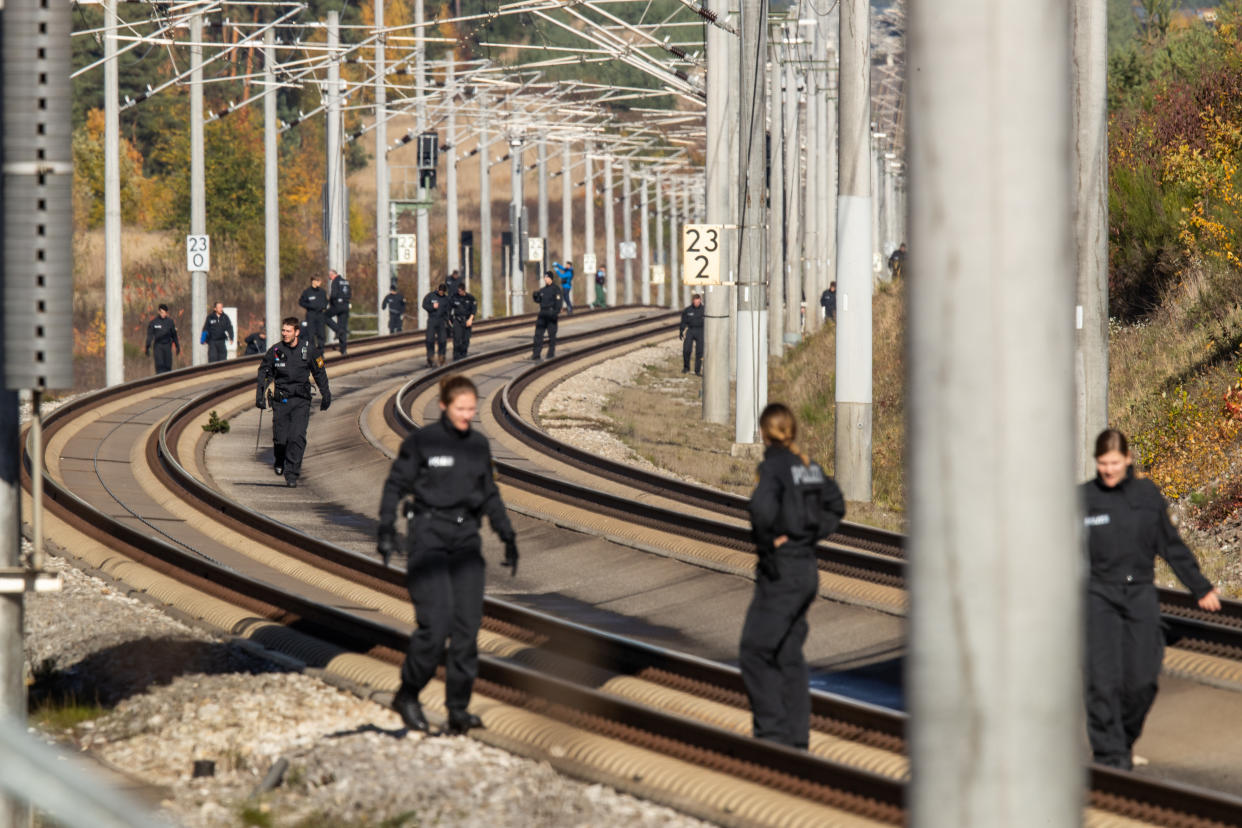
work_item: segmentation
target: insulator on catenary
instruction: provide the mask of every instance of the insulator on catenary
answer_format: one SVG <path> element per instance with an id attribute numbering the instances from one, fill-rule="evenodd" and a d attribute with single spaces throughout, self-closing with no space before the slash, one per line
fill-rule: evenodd
<path id="1" fill-rule="evenodd" d="M 699 15 L 711 23 L 716 23 L 718 19 L 718 15 L 710 9 L 702 6 L 699 6 L 696 10 Z"/>
<path id="2" fill-rule="evenodd" d="M 684 59 L 688 58 L 687 54 L 682 48 L 675 46 L 670 46 L 669 49 L 670 53 L 679 58 Z"/>

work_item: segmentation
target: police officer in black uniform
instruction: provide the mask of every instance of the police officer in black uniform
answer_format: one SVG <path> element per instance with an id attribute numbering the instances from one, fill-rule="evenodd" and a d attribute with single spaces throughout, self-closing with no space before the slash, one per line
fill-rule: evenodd
<path id="1" fill-rule="evenodd" d="M 1121 432 L 1111 428 L 1098 435 L 1095 448 L 1097 477 L 1079 486 L 1090 561 L 1087 603 L 1086 701 L 1088 733 L 1095 762 L 1127 770 L 1132 768 L 1132 750 L 1156 695 L 1164 644 L 1161 617 L 1153 571 L 1155 556 L 1163 557 L 1205 611 L 1220 611 L 1219 594 L 1202 574 L 1193 555 L 1168 518 L 1167 505 L 1158 487 L 1151 480 L 1135 478 L 1127 440 Z"/>
<path id="2" fill-rule="evenodd" d="M 450 297 L 450 301 L 457 296 L 457 290 L 458 286 L 464 284 L 464 280 L 461 278 L 459 270 L 455 269 L 448 275 L 445 281 L 447 295 Z"/>
<path id="3" fill-rule="evenodd" d="M 700 375 L 703 355 L 705 309 L 703 305 L 701 295 L 696 293 L 692 297 L 691 305 L 686 307 L 682 312 L 679 330 L 679 337 L 683 342 L 683 373 L 689 372 L 692 349 L 695 355 L 694 373 Z M 689 337 L 685 336 L 689 330 Z"/>
<path id="4" fill-rule="evenodd" d="M 261 330 L 248 335 L 245 339 L 246 347 L 243 356 L 247 356 L 266 353 L 267 348 L 266 333 Z"/>
<path id="5" fill-rule="evenodd" d="M 453 349 L 453 360 L 456 361 L 467 356 L 477 304 L 475 297 L 467 291 L 464 282 L 458 281 L 456 294 L 450 299 L 450 314 L 452 327 Z"/>
<path id="6" fill-rule="evenodd" d="M 422 306 L 428 317 L 425 332 L 427 367 L 433 367 L 444 364 L 447 348 L 447 334 L 450 307 L 446 284 L 442 283 L 423 299 Z"/>
<path id="7" fill-rule="evenodd" d="M 230 342 L 234 340 L 234 330 L 231 320 L 228 315 L 224 313 L 222 302 L 216 302 L 212 310 L 208 315 L 205 321 L 201 332 L 200 341 L 208 344 L 208 362 L 212 363 L 227 360 L 227 347 L 226 340 Z"/>
<path id="8" fill-rule="evenodd" d="M 342 356 L 346 355 L 348 334 L 348 325 L 351 295 L 351 287 L 347 277 L 333 269 L 330 274 L 329 306 L 325 316 L 326 323 L 334 332 L 338 340 L 338 350 Z"/>
<path id="9" fill-rule="evenodd" d="M 404 296 L 398 289 L 397 281 L 393 280 L 390 286 L 390 291 L 384 298 L 381 305 L 381 310 L 387 310 L 389 314 L 388 325 L 389 333 L 393 334 L 401 332 L 403 328 L 404 314 L 406 310 L 406 301 Z"/>
<path id="10" fill-rule="evenodd" d="M 306 433 L 310 412 L 310 378 L 313 377 L 321 396 L 320 410 L 327 410 L 332 400 L 322 354 L 307 338 L 301 336 L 299 322 L 294 316 L 283 320 L 281 328 L 282 342 L 271 347 L 263 357 L 258 371 L 256 405 L 260 410 L 268 407 L 268 381 L 275 381 L 270 399 L 273 409 L 274 470 L 278 476 L 283 475 L 287 486 L 296 487 L 306 446 Z"/>
<path id="11" fill-rule="evenodd" d="M 539 306 L 535 327 L 532 359 L 540 362 L 545 330 L 548 338 L 548 359 L 554 358 L 558 325 L 558 318 L 563 305 L 563 295 L 561 290 L 554 285 L 555 279 L 553 271 L 546 271 L 544 278 L 544 286 L 533 293 L 533 299 Z"/>
<path id="12" fill-rule="evenodd" d="M 304 308 L 306 312 L 307 338 L 312 347 L 322 352 L 326 339 L 326 319 L 325 314 L 329 304 L 329 297 L 327 291 L 322 288 L 320 276 L 316 275 L 311 278 L 310 287 L 303 291 L 299 299 L 299 305 Z"/>
<path id="13" fill-rule="evenodd" d="M 180 352 L 180 347 L 174 321 L 169 317 L 167 304 L 160 304 L 157 311 L 158 315 L 149 322 L 145 348 L 145 353 L 150 354 L 154 344 L 154 365 L 156 374 L 164 373 L 172 370 L 172 350 L 175 346 L 178 356 Z"/>
<path id="14" fill-rule="evenodd" d="M 395 522 L 399 503 L 410 494 L 414 498 L 409 506 L 407 583 L 417 622 L 401 672 L 402 683 L 392 705 L 410 729 L 424 731 L 429 728 L 418 697 L 443 657 L 446 670 L 445 693 L 449 731 L 462 732 L 483 723 L 467 710 L 478 666 L 476 639 L 482 615 L 485 576 L 479 531 L 483 514 L 505 544 L 504 563 L 515 576 L 519 557 L 515 534 L 494 481 L 488 440 L 469 426 L 478 408 L 478 391 L 468 378 L 458 375 L 444 378 L 440 384 L 441 420 L 414 431 L 405 439 L 384 486 L 379 515 L 378 548 L 386 566 L 397 548 Z"/>
<path id="15" fill-rule="evenodd" d="M 746 615 L 741 638 L 739 664 L 752 711 L 755 736 L 802 749 L 808 747 L 810 707 L 808 670 L 802 650 L 808 631 L 806 616 L 819 584 L 815 544 L 835 531 L 845 513 L 845 502 L 838 486 L 818 465 L 799 453 L 795 443 L 797 423 L 789 409 L 778 402 L 768 405 L 760 416 L 760 429 L 766 449 L 758 471 L 760 477 L 749 504 L 753 537 L 759 554 L 754 595 Z"/>

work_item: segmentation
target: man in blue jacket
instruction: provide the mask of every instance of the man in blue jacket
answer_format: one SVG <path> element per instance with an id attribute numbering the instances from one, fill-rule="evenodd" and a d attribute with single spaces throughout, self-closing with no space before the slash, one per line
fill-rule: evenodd
<path id="1" fill-rule="evenodd" d="M 573 265 L 571 260 L 565 260 L 564 264 L 552 263 L 557 276 L 560 280 L 563 296 L 564 307 L 567 314 L 572 314 L 573 310 L 572 299 L 572 286 L 574 275 Z"/>

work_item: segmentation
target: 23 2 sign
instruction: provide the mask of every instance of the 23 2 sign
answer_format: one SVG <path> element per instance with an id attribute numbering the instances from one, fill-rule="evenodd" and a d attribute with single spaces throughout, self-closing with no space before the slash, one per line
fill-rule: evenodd
<path id="1" fill-rule="evenodd" d="M 723 226 L 712 224 L 688 224 L 683 226 L 683 284 L 692 286 L 721 285 L 721 245 Z"/>

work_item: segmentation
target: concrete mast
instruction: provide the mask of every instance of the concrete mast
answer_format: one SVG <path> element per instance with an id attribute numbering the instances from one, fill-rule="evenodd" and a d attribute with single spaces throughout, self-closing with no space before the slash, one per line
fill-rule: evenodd
<path id="1" fill-rule="evenodd" d="M 276 63 L 274 31 L 270 28 L 264 35 L 264 80 L 266 91 L 264 98 L 265 257 L 264 308 L 266 342 L 273 345 L 280 340 L 281 310 L 279 234 L 278 147 L 277 88 L 274 71 Z"/>

